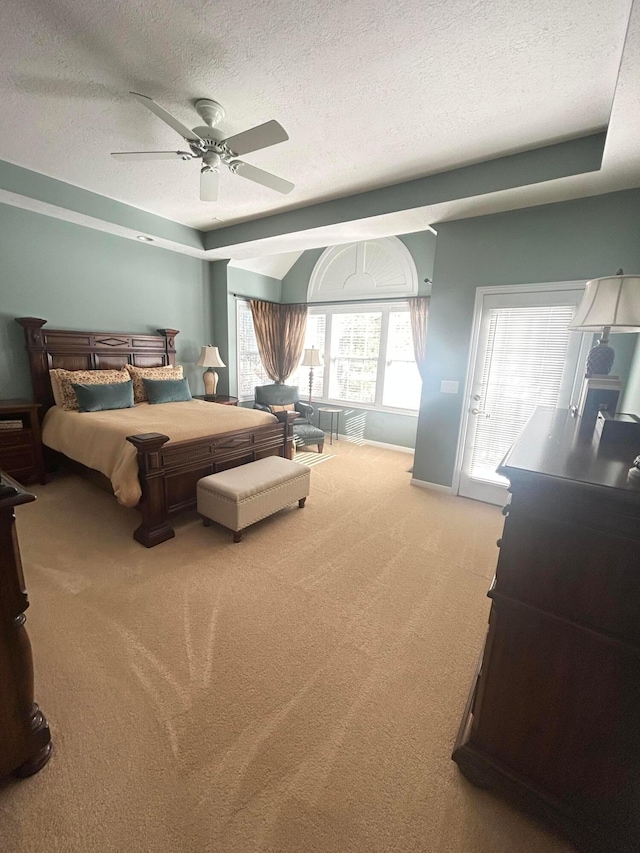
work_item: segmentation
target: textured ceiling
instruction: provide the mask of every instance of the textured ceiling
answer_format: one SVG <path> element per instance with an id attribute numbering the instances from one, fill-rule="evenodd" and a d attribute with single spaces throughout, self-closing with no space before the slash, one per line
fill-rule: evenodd
<path id="1" fill-rule="evenodd" d="M 491 4 L 466 0 L 368 0 L 301 3 L 297 0 L 209 0 L 109 0 L 3 0 L 0 35 L 0 158 L 198 228 L 205 229 L 393 183 L 507 152 L 585 133 L 608 124 L 630 6 L 629 0 L 535 0 L 492 0 Z M 206 205 L 198 200 L 198 164 L 178 162 L 117 163 L 108 156 L 111 151 L 179 148 L 181 139 L 127 95 L 130 89 L 148 94 L 190 127 L 201 123 L 192 106 L 194 99 L 212 96 L 228 111 L 222 129 L 229 135 L 275 117 L 289 131 L 290 141 L 245 157 L 247 161 L 296 182 L 296 190 L 286 198 L 224 171 L 219 203 Z M 628 175 L 638 170 L 637 134 L 626 134 L 621 123 L 618 141 L 629 153 L 629 170 L 617 181 L 636 186 Z"/>

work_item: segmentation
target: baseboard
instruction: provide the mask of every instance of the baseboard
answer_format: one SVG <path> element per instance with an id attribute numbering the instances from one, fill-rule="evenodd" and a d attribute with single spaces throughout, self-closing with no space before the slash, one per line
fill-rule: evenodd
<path id="1" fill-rule="evenodd" d="M 386 449 L 407 453 L 413 455 L 415 452 L 415 448 L 391 444 L 367 439 L 357 438 L 341 434 L 340 435 L 341 439 L 354 443 L 374 446 Z"/>
<path id="2" fill-rule="evenodd" d="M 450 494 L 454 494 L 452 487 L 421 480 L 420 479 L 412 478 L 410 482 L 413 486 L 429 490 Z"/>

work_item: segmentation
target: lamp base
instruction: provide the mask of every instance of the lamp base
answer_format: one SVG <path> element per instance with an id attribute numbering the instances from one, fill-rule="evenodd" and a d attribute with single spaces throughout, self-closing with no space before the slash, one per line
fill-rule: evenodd
<path id="1" fill-rule="evenodd" d="M 313 376 L 313 367 L 310 367 L 309 380 L 309 398 L 308 403 L 310 407 L 311 405 L 312 398 Z"/>
<path id="2" fill-rule="evenodd" d="M 589 351 L 586 364 L 586 377 L 597 375 L 608 375 L 612 368 L 615 358 L 615 350 L 603 340 L 602 340 Z"/>
<path id="3" fill-rule="evenodd" d="M 203 379 L 206 396 L 215 396 L 218 382 L 218 375 L 212 368 L 208 368 L 203 374 Z"/>

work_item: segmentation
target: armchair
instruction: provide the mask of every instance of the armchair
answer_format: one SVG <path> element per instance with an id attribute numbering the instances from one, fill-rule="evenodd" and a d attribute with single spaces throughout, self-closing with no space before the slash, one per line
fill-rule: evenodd
<path id="1" fill-rule="evenodd" d="M 296 448 L 308 445 L 317 445 L 318 452 L 322 454 L 324 445 L 324 432 L 312 424 L 311 419 L 314 413 L 312 406 L 299 400 L 298 386 L 292 386 L 272 384 L 264 386 L 256 386 L 255 392 L 254 408 L 269 412 L 274 413 L 273 407 L 289 406 L 293 404 L 294 410 L 298 415 L 293 421 L 293 427 L 294 443 Z"/>

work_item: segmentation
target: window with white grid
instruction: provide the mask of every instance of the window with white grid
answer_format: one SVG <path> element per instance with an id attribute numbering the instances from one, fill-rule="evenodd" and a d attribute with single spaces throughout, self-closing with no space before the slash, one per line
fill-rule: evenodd
<path id="1" fill-rule="evenodd" d="M 236 300 L 237 326 L 237 362 L 238 396 L 240 400 L 249 400 L 254 398 L 255 386 L 270 384 L 271 380 L 264 369 L 259 354 L 250 306 L 246 300 Z"/>
<path id="2" fill-rule="evenodd" d="M 312 402 L 361 405 L 367 408 L 418 412 L 422 383 L 414 358 L 409 310 L 406 302 L 380 304 L 309 306 L 304 348 L 318 348 L 324 365 L 313 369 Z M 237 300 L 238 331 L 238 386 L 240 399 L 253 399 L 255 386 L 271 383 L 260 362 L 249 303 Z M 287 380 L 287 384 L 298 386 L 301 400 L 307 399 L 309 391 L 309 368 L 300 366 Z"/>
<path id="3" fill-rule="evenodd" d="M 409 310 L 394 310 L 389 312 L 389 322 L 382 403 L 384 407 L 403 408 L 413 410 L 419 410 L 422 382 L 415 360 Z"/>
<path id="4" fill-rule="evenodd" d="M 330 356 L 329 389 L 328 396 L 332 399 L 344 402 L 375 404 L 381 339 L 382 313 L 378 311 L 360 311 L 351 313 L 336 313 L 332 318 Z"/>
<path id="5" fill-rule="evenodd" d="M 348 306 L 344 304 L 310 308 L 310 319 L 321 311 L 324 318 L 324 381 L 321 389 L 317 389 L 314 380 L 314 400 L 330 403 L 361 405 L 367 408 L 418 412 L 422 383 L 414 358 L 409 309 L 407 303 L 372 303 Z"/>
<path id="6" fill-rule="evenodd" d="M 309 348 L 316 348 L 323 357 L 325 350 L 326 313 L 310 313 L 307 318 L 306 334 L 303 350 Z M 298 386 L 300 396 L 303 400 L 308 398 L 310 368 L 299 366 L 292 376 L 287 381 L 287 385 Z M 324 365 L 313 368 L 313 378 L 312 395 L 313 399 L 321 399 L 323 394 L 324 374 Z"/>

